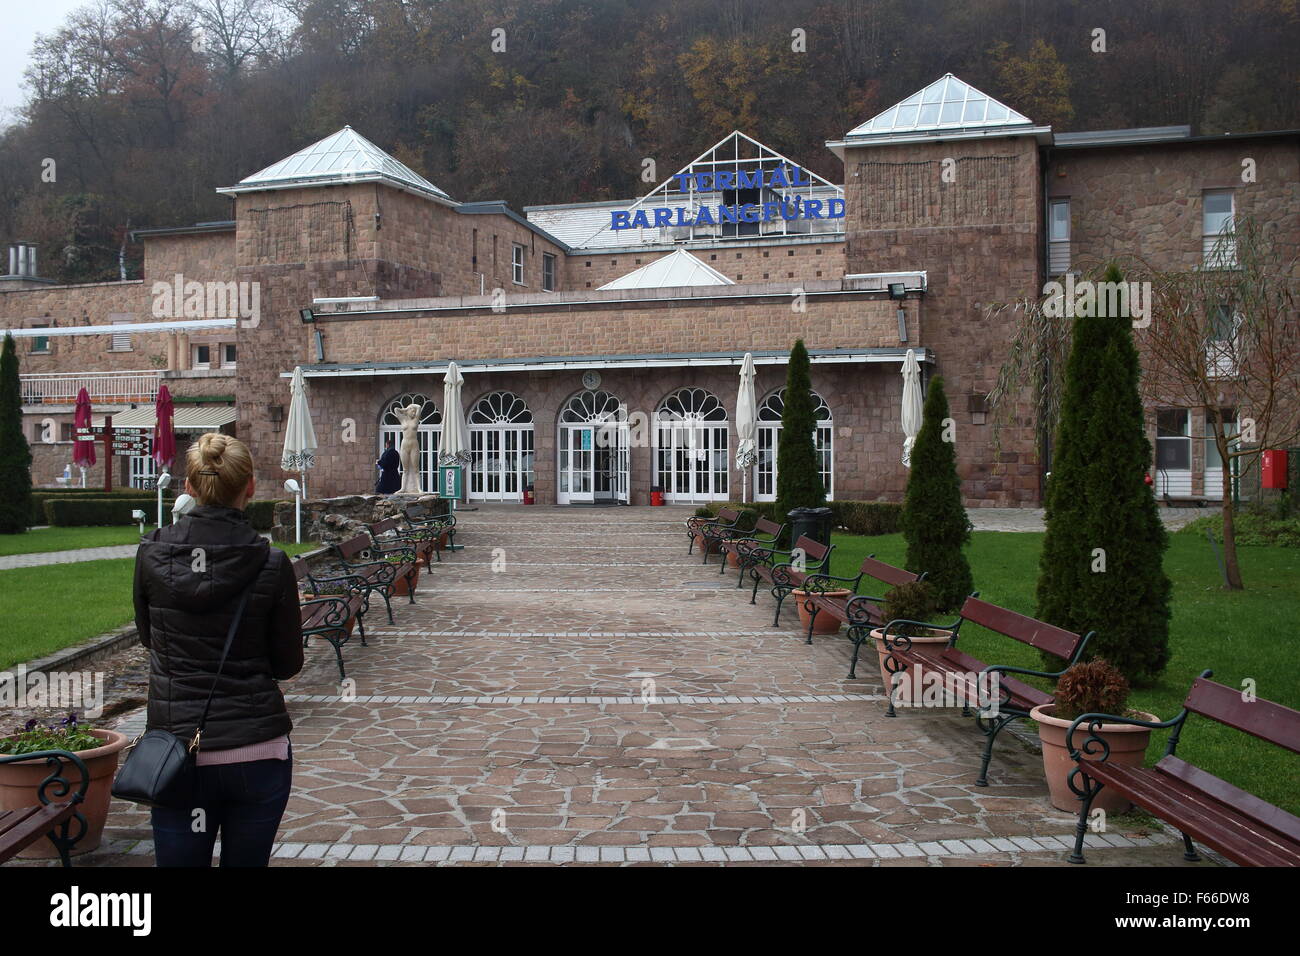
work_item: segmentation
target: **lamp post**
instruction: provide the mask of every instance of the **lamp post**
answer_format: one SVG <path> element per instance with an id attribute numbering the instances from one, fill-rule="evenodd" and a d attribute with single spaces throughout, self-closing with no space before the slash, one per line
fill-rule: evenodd
<path id="1" fill-rule="evenodd" d="M 295 542 L 301 544 L 301 510 L 302 490 L 298 482 L 293 479 L 289 479 L 284 482 L 284 489 L 295 495 Z"/>
<path id="2" fill-rule="evenodd" d="M 156 479 L 157 503 L 157 524 L 158 528 L 162 528 L 163 514 L 163 493 L 165 489 L 169 487 L 172 479 L 170 473 L 165 471 Z"/>

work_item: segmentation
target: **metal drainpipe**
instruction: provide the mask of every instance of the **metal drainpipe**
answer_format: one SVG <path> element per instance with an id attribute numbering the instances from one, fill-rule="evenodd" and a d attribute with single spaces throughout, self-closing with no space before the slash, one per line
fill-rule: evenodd
<path id="1" fill-rule="evenodd" d="M 1044 217 L 1049 207 L 1049 175 L 1052 153 L 1052 146 L 1044 147 L 1041 171 L 1042 204 L 1039 215 L 1040 237 L 1040 262 L 1041 276 L 1047 279 L 1050 266 L 1047 238 Z M 1045 429 L 1041 441 L 1041 456 L 1039 476 L 1040 503 L 1044 503 L 1046 495 L 1046 476 L 1051 470 L 1053 448 L 1052 447 L 1052 429 Z M 1051 375 L 1050 362 L 1043 373 Z"/>

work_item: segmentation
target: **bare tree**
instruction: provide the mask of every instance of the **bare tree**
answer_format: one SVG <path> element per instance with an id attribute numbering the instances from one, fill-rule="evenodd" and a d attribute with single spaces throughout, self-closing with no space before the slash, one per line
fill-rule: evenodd
<path id="1" fill-rule="evenodd" d="M 1150 282 L 1153 298 L 1150 326 L 1138 329 L 1138 342 L 1144 356 L 1143 392 L 1148 404 L 1205 412 L 1207 427 L 1225 471 L 1222 493 L 1224 553 L 1227 588 L 1243 588 L 1234 535 L 1234 500 L 1227 472 L 1234 461 L 1244 468 L 1265 450 L 1285 447 L 1300 438 L 1300 331 L 1296 311 L 1299 276 L 1296 245 L 1278 240 L 1275 226 L 1267 227 L 1250 217 L 1238 217 L 1231 232 L 1222 234 L 1206 257 L 1206 267 L 1182 272 L 1161 271 L 1141 262 L 1128 274 L 1131 281 Z"/>

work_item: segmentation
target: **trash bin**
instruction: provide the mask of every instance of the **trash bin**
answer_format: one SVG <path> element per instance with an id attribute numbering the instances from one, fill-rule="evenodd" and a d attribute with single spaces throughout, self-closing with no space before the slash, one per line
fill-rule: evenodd
<path id="1" fill-rule="evenodd" d="M 832 509 L 825 507 L 814 508 L 800 507 L 790 511 L 787 516 L 791 529 L 791 545 L 802 536 L 806 536 L 822 544 L 829 545 L 832 525 Z"/>
<path id="2" fill-rule="evenodd" d="M 526 505 L 530 505 L 534 504 L 534 485 L 530 483 L 525 486 L 523 494 L 523 503 Z"/>

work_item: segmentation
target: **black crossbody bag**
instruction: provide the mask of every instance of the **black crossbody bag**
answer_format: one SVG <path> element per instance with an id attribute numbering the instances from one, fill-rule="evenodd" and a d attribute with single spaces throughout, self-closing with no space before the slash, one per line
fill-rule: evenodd
<path id="1" fill-rule="evenodd" d="M 152 807 L 181 808 L 191 806 L 196 787 L 197 769 L 196 759 L 212 700 L 251 591 L 251 586 L 241 595 L 227 635 L 215 677 L 194 735 L 188 742 L 170 731 L 158 729 L 147 731 L 134 743 L 113 782 L 112 797 Z"/>

